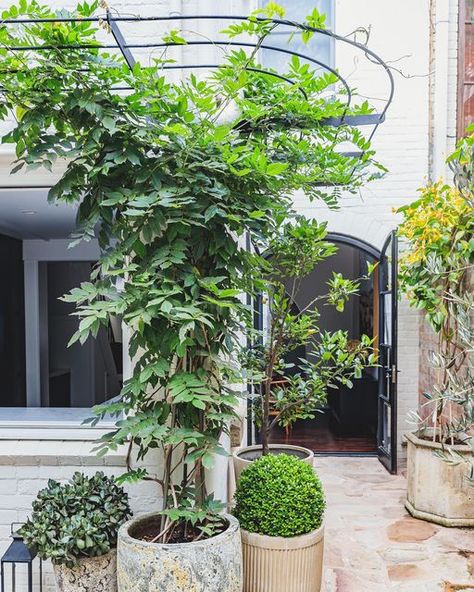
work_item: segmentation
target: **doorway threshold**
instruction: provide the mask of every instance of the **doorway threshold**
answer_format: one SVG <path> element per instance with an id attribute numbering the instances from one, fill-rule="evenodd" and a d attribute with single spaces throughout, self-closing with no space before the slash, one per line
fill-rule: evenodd
<path id="1" fill-rule="evenodd" d="M 374 458 L 378 457 L 377 452 L 359 452 L 339 451 L 341 452 L 334 451 L 330 451 L 326 452 L 322 451 L 314 451 L 314 456 L 317 457 L 370 457 Z"/>

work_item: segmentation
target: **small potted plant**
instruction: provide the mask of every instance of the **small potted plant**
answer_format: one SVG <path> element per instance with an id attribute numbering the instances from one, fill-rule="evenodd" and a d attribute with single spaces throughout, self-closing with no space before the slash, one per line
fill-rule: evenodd
<path id="1" fill-rule="evenodd" d="M 320 330 L 318 306 L 332 306 L 341 313 L 349 298 L 358 294 L 359 282 L 345 278 L 336 272 L 328 283 L 328 294 L 317 296 L 300 311 L 295 304 L 304 279 L 322 262 L 337 252 L 337 247 L 327 240 L 326 224 L 298 216 L 278 229 L 269 244 L 269 255 L 262 263 L 262 275 L 268 312 L 268 328 L 253 333 L 253 345 L 243 356 L 250 378 L 256 386 L 257 396 L 252 400 L 261 444 L 238 448 L 232 456 L 237 481 L 246 466 L 261 455 L 283 453 L 293 455 L 312 465 L 313 451 L 303 447 L 270 443 L 272 429 L 278 425 L 285 427 L 300 419 L 314 418 L 317 410 L 325 404 L 329 388 L 343 385 L 351 388 L 353 378 L 360 378 L 363 368 L 375 364 L 376 358 L 372 346 L 374 340 L 363 334 L 356 343 L 350 341 L 347 331 L 331 332 Z M 301 348 L 309 353 L 301 356 Z"/>
<path id="2" fill-rule="evenodd" d="M 100 471 L 90 478 L 77 471 L 66 485 L 50 479 L 46 488 L 41 490 L 33 503 L 31 516 L 19 532 L 29 547 L 35 550 L 42 559 L 48 559 L 52 561 L 59 592 L 87 592 L 91 590 L 102 590 L 106 592 L 113 592 L 117 590 L 116 574 L 116 546 L 118 529 L 131 515 L 128 496 L 114 480 Z"/>
<path id="3" fill-rule="evenodd" d="M 474 301 L 473 297 L 474 275 L 474 233 L 472 179 L 474 127 L 470 135 L 462 141 L 450 160 L 456 173 L 454 186 L 439 182 L 423 188 L 419 199 L 401 209 L 404 219 L 398 233 L 410 243 L 401 259 L 400 272 L 400 283 L 412 306 L 421 310 L 432 336 L 426 345 L 428 359 L 422 359 L 427 371 L 424 375 L 426 384 L 422 384 L 420 408 L 412 414 L 417 430 L 407 434 L 407 473 L 408 489 L 406 507 L 413 516 L 447 526 L 474 526 Z"/>
<path id="4" fill-rule="evenodd" d="M 243 471 L 235 495 L 236 504 L 234 512 L 241 525 L 244 567 L 244 592 L 287 592 L 294 589 L 303 592 L 319 592 L 321 585 L 323 556 L 325 499 L 321 483 L 312 468 L 294 456 L 282 454 L 260 457 Z"/>

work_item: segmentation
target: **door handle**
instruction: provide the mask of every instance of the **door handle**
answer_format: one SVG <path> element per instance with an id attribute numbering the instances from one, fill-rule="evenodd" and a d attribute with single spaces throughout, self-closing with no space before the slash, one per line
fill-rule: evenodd
<path id="1" fill-rule="evenodd" d="M 394 365 L 392 365 L 390 372 L 392 385 L 393 384 L 396 384 L 397 380 L 397 375 L 398 371 L 396 366 Z"/>

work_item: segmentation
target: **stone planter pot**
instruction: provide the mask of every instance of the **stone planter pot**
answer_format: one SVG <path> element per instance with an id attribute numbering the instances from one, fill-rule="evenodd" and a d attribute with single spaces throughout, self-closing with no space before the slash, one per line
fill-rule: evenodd
<path id="1" fill-rule="evenodd" d="M 118 559 L 117 564 L 119 592 L 147 592 L 151 591 L 170 592 L 242 592 L 242 555 L 239 523 L 233 516 L 225 515 L 229 527 L 222 533 L 212 538 L 196 542 L 173 544 L 157 544 L 139 540 L 133 536 L 143 525 L 154 521 L 158 524 L 160 515 L 152 513 L 130 520 L 120 528 L 118 536 Z"/>
<path id="2" fill-rule="evenodd" d="M 409 433 L 405 435 L 407 442 L 407 483 L 408 487 L 406 507 L 412 516 L 449 527 L 461 527 L 474 526 L 474 487 L 466 479 L 468 468 L 464 462 L 454 466 L 445 462 L 433 454 L 438 450 L 442 450 L 442 446 L 438 443 L 418 438 L 415 434 Z M 472 448 L 467 445 L 454 445 L 452 449 L 467 459 L 474 463 L 474 456 Z"/>
<path id="3" fill-rule="evenodd" d="M 103 556 L 88 558 L 81 558 L 76 566 L 72 568 L 62 565 L 53 565 L 57 587 L 59 592 L 117 592 L 117 553 L 115 549 Z"/>
<path id="4" fill-rule="evenodd" d="M 324 524 L 318 529 L 304 535 L 288 538 L 267 536 L 249 532 L 242 529 L 242 539 L 244 570 L 244 592 L 319 592 L 321 588 L 324 542 Z"/>
<path id="5" fill-rule="evenodd" d="M 261 456 L 262 445 L 254 445 L 237 449 L 233 454 L 233 463 L 236 481 L 238 484 L 241 472 L 253 461 Z M 286 454 L 296 456 L 311 466 L 313 466 L 314 454 L 311 450 L 303 447 L 281 444 L 272 444 L 269 446 L 270 450 L 270 454 Z"/>

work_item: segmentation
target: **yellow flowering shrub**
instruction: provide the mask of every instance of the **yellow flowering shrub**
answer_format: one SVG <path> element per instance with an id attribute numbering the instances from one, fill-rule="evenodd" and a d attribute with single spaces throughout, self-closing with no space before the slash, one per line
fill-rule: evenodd
<path id="1" fill-rule="evenodd" d="M 438 181 L 421 189 L 419 199 L 412 203 L 399 209 L 405 218 L 399 228 L 399 236 L 409 242 L 408 247 L 400 259 L 400 271 L 399 278 L 401 290 L 408 296 L 411 305 L 424 310 L 431 325 L 438 333 L 441 329 L 448 313 L 445 298 L 447 293 L 458 294 L 462 291 L 467 269 L 474 264 L 474 212 L 470 204 L 457 188 Z"/>

